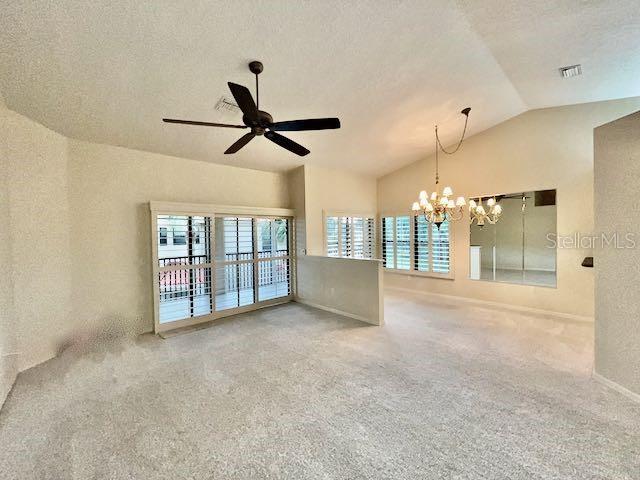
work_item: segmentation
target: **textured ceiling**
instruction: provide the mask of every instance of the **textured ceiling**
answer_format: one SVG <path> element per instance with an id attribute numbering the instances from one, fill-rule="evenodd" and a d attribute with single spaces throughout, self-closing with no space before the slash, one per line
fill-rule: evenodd
<path id="1" fill-rule="evenodd" d="M 463 124 L 458 110 L 471 105 L 470 134 L 476 133 L 531 108 L 640 95 L 640 26 L 638 1 L 629 1 L 393 1 L 217 1 L 117 0 L 88 3 L 83 0 L 4 1 L 0 16 L 0 87 L 8 106 L 70 137 L 213 162 L 267 170 L 284 170 L 303 163 L 344 168 L 379 176 L 416 160 L 433 151 L 433 125 L 439 122 L 445 141 L 453 141 Z M 240 117 L 213 109 L 221 95 L 229 96 L 226 81 L 244 84 L 253 90 L 253 79 L 245 64 L 257 58 L 266 65 L 261 78 L 261 106 L 279 120 L 333 116 L 341 117 L 342 129 L 333 131 L 286 133 L 312 151 L 308 157 L 300 158 L 261 138 L 254 140 L 237 155 L 226 156 L 221 153 L 244 132 L 237 130 L 162 124 L 164 116 L 218 122 L 238 122 Z M 563 81 L 557 67 L 582 62 L 584 75 Z"/>

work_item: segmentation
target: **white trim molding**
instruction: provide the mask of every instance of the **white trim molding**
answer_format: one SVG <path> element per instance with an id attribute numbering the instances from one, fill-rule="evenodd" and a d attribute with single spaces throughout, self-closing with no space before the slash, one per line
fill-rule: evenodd
<path id="1" fill-rule="evenodd" d="M 263 216 L 269 217 L 273 216 L 278 217 L 295 217 L 295 210 L 283 208 L 258 207 L 246 206 L 235 206 L 211 204 L 202 204 L 182 203 L 155 201 L 149 201 L 150 212 L 162 213 L 183 214 L 196 214 L 207 213 L 205 214 L 234 215 Z"/>
<path id="2" fill-rule="evenodd" d="M 296 296 L 293 299 L 294 302 L 302 304 L 325 311 L 346 317 L 358 320 L 371 325 L 379 326 L 380 324 L 373 323 L 371 320 L 365 317 L 330 307 L 311 302 L 302 298 Z"/>
<path id="3" fill-rule="evenodd" d="M 640 394 L 636 393 L 617 383 L 597 373 L 594 368 L 592 374 L 592 378 L 599 383 L 612 389 L 623 395 L 628 398 L 636 402 L 640 403 Z"/>

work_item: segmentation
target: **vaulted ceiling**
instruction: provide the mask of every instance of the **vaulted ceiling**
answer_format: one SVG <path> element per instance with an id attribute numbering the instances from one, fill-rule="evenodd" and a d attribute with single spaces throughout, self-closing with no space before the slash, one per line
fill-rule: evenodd
<path id="1" fill-rule="evenodd" d="M 438 123 L 446 141 L 453 141 L 462 126 L 461 108 L 471 105 L 470 134 L 477 133 L 528 109 L 640 95 L 640 4 L 635 0 L 603 1 L 579 0 L 518 1 L 514 0 L 406 1 L 238 1 L 112 0 L 104 3 L 78 0 L 30 1 L 5 0 L 0 15 L 0 84 L 7 106 L 69 137 L 212 162 L 266 170 L 284 170 L 303 163 L 344 168 L 380 176 L 433 152 L 433 125 Z M 255 58 L 266 64 L 260 87 L 261 106 L 279 120 L 333 116 L 341 117 L 341 130 L 286 133 L 313 152 L 301 159 L 263 139 L 254 140 L 238 154 L 227 156 L 221 153 L 241 135 L 240 130 L 162 124 L 162 116 L 236 124 L 241 117 L 214 109 L 221 96 L 231 97 L 225 83 L 231 81 L 253 88 L 254 81 L 245 64 Z M 562 79 L 557 67 L 582 63 L 583 76 Z"/>

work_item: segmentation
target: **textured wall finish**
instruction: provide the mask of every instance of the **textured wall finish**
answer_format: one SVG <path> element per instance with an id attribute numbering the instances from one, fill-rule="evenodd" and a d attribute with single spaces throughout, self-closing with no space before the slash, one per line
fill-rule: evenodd
<path id="1" fill-rule="evenodd" d="M 11 220 L 9 186 L 9 165 L 7 149 L 7 137 L 4 133 L 7 126 L 8 120 L 12 113 L 2 108 L 2 104 L 0 103 L 0 251 L 0 407 L 1 407 L 14 381 L 19 370 L 18 359 L 17 328 L 13 303 L 13 260 L 11 244 Z"/>
<path id="2" fill-rule="evenodd" d="M 339 170 L 329 169 L 305 165 L 305 204 L 306 246 L 308 255 L 325 255 L 324 246 L 324 223 L 323 212 L 359 215 L 375 215 L 376 211 L 377 187 L 376 179 L 371 176 L 355 174 Z"/>
<path id="3" fill-rule="evenodd" d="M 296 300 L 314 306 L 349 316 L 374 325 L 382 325 L 384 321 L 382 264 L 379 260 L 370 260 L 346 258 L 332 258 L 321 256 L 302 256 L 297 259 L 298 290 Z"/>
<path id="4" fill-rule="evenodd" d="M 3 274 L 0 279 L 0 399 L 4 398 L 17 372 L 47 360 L 69 346 L 93 342 L 96 338 L 149 331 L 152 327 L 149 200 L 157 200 L 256 206 L 287 207 L 289 200 L 286 175 L 211 164 L 114 147 L 70 140 L 10 110 L 0 108 L 0 223 L 0 260 Z"/>
<path id="5" fill-rule="evenodd" d="M 286 175 L 205 163 L 116 147 L 69 140 L 70 204 L 74 213 L 71 220 L 73 263 L 73 292 L 81 301 L 74 304 L 74 316 L 80 316 L 88 323 L 86 328 L 119 332 L 124 330 L 136 333 L 152 330 L 151 257 L 150 220 L 147 201 L 154 200 L 174 202 L 273 207 L 288 207 L 289 200 Z"/>
<path id="6" fill-rule="evenodd" d="M 572 235 L 578 232 L 588 235 L 593 231 L 593 128 L 640 108 L 640 97 L 628 99 L 530 111 L 466 140 L 461 150 L 454 156 L 442 156 L 440 164 L 441 185 L 451 185 L 456 195 L 473 196 L 557 188 L 557 234 Z M 454 281 L 386 273 L 385 284 L 398 287 L 473 298 L 589 317 L 593 317 L 593 270 L 579 266 L 583 258 L 593 252 L 589 249 L 560 249 L 557 253 L 558 268 L 557 288 L 551 288 L 479 282 L 469 279 L 469 228 L 467 220 L 454 225 Z M 419 191 L 434 189 L 434 161 L 431 157 L 378 179 L 378 204 L 380 213 L 407 214 Z"/>
<path id="7" fill-rule="evenodd" d="M 288 172 L 287 176 L 289 195 L 289 208 L 295 209 L 295 227 L 296 249 L 296 254 L 301 255 L 305 254 L 306 246 L 306 231 L 305 198 L 305 166 L 301 166 Z"/>
<path id="8" fill-rule="evenodd" d="M 3 269 L 11 272 L 13 315 L 13 324 L 15 329 L 18 369 L 23 370 L 48 359 L 56 354 L 73 328 L 73 320 L 70 315 L 72 294 L 71 281 L 70 223 L 69 219 L 67 161 L 67 139 L 60 135 L 20 115 L 5 109 L 0 109 L 0 137 L 4 147 L 2 162 L 5 173 L 7 203 L 3 203 L 3 209 L 8 208 L 8 234 L 11 262 L 3 265 Z"/>
<path id="9" fill-rule="evenodd" d="M 599 245 L 595 253 L 596 291 L 595 336 L 595 369 L 597 373 L 631 391 L 640 394 L 640 292 L 638 288 L 640 281 L 640 210 L 638 204 L 638 193 L 640 189 L 640 111 L 595 129 L 595 180 L 596 232 L 611 236 L 616 234 L 623 240 L 625 235 L 632 234 L 636 248 L 616 248 L 612 245 Z"/>

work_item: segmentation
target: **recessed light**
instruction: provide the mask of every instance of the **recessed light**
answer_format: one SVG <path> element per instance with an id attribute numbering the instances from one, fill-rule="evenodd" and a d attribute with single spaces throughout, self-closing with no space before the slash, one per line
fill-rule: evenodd
<path id="1" fill-rule="evenodd" d="M 562 76 L 562 77 L 567 78 L 578 76 L 582 74 L 581 66 L 582 65 L 578 64 L 576 65 L 561 67 L 559 70 Z"/>

